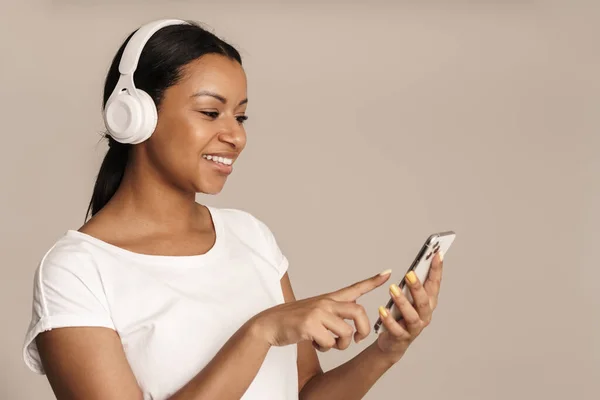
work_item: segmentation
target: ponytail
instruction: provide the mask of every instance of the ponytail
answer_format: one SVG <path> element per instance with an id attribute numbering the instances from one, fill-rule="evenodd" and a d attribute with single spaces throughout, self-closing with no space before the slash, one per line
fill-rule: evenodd
<path id="1" fill-rule="evenodd" d="M 129 151 L 132 145 L 120 143 L 109 137 L 109 148 L 102 163 L 94 186 L 93 192 L 86 216 L 93 216 L 105 206 L 113 196 L 117 190 L 123 178 L 129 157 Z"/>

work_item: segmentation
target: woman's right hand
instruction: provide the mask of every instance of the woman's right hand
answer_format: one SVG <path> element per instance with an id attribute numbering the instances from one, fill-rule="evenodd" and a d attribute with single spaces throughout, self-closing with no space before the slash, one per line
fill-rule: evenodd
<path id="1" fill-rule="evenodd" d="M 332 348 L 343 350 L 349 346 L 353 337 L 357 343 L 369 335 L 371 327 L 365 308 L 355 302 L 358 298 L 380 286 L 388 280 L 390 275 L 389 270 L 331 293 L 278 305 L 261 312 L 254 317 L 254 323 L 271 346 L 285 346 L 307 340 L 312 341 L 314 346 L 321 351 L 327 351 Z M 346 320 L 353 320 L 353 328 Z"/>

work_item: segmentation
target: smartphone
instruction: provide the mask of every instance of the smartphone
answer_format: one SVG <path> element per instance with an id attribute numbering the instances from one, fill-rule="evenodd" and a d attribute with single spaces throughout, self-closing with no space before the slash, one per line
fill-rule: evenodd
<path id="1" fill-rule="evenodd" d="M 447 231 L 433 234 L 429 236 L 426 240 L 406 273 L 410 271 L 414 271 L 421 283 L 425 283 L 428 276 L 432 261 L 435 255 L 441 250 L 445 256 L 454 241 L 456 234 L 454 231 Z M 386 307 L 393 317 L 398 321 L 402 320 L 402 315 L 395 305 L 394 300 L 390 297 Z M 405 281 L 405 274 L 398 285 L 401 290 L 410 302 L 413 304 L 413 300 L 409 289 Z M 374 326 L 374 331 L 378 334 L 385 331 L 385 327 L 382 322 L 381 317 L 379 317 Z"/>

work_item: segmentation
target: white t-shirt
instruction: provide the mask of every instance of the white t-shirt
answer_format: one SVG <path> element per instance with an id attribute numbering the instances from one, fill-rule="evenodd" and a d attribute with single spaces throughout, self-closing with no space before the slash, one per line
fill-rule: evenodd
<path id="1" fill-rule="evenodd" d="M 58 240 L 43 258 L 35 273 L 32 320 L 26 335 L 23 353 L 25 362 L 31 370 L 44 375 L 34 338 L 41 332 L 60 327 L 77 326 L 96 326 L 112 328 L 118 332 L 127 358 L 146 399 L 166 399 L 193 378 L 213 357 L 238 328 L 254 315 L 284 301 L 280 281 L 288 267 L 288 261 L 280 250 L 272 233 L 264 223 L 245 211 L 209 207 L 216 231 L 216 243 L 206 254 L 193 256 L 154 256 L 131 252 L 72 229 Z M 258 373 L 242 398 L 246 400 L 280 399 L 285 400 L 298 399 L 297 346 L 271 347 Z"/>

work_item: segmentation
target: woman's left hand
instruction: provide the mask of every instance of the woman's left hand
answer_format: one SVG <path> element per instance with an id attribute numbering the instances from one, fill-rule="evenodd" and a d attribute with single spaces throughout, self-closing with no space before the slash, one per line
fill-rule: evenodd
<path id="1" fill-rule="evenodd" d="M 411 304 L 395 284 L 390 287 L 390 293 L 403 318 L 400 322 L 396 321 L 384 307 L 380 307 L 379 312 L 386 330 L 378 335 L 377 344 L 380 350 L 396 362 L 402 357 L 409 346 L 422 331 L 426 327 L 430 324 L 433 312 L 437 306 L 442 276 L 443 255 L 438 253 L 434 259 L 427 278 L 424 284 L 420 282 L 414 273 L 408 273 L 405 280 L 415 304 Z"/>

